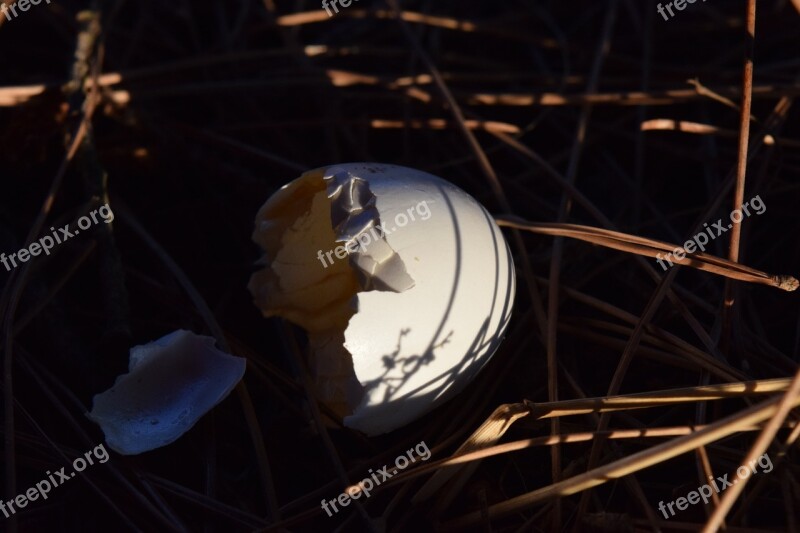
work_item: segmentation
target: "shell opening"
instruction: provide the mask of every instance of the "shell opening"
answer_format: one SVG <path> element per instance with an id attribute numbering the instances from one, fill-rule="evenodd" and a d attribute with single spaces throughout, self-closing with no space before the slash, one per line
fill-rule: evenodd
<path id="1" fill-rule="evenodd" d="M 358 311 L 358 292 L 385 291 L 402 292 L 413 287 L 414 283 L 400 257 L 388 243 L 383 232 L 375 198 L 366 181 L 336 167 L 307 172 L 274 194 L 258 213 L 253 239 L 266 253 L 260 262 L 266 266 L 251 277 L 249 288 L 264 316 L 280 316 L 305 329 L 309 336 L 309 365 L 320 400 L 343 418 L 352 413 L 364 397 L 364 387 L 356 377 L 352 357 L 344 345 L 344 334 L 351 317 Z"/>

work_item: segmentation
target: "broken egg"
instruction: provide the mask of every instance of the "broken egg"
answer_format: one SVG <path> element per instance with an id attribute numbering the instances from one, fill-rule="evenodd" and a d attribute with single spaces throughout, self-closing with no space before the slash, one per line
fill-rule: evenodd
<path id="1" fill-rule="evenodd" d="M 280 316 L 305 329 L 309 337 L 309 362 L 319 400 L 342 417 L 345 426 L 373 435 L 389 432 L 416 419 L 464 389 L 490 359 L 500 343 L 511 315 L 515 286 L 515 271 L 508 245 L 490 214 L 465 191 L 431 174 L 400 166 L 366 163 L 350 163 L 310 170 L 278 191 L 259 209 L 253 239 L 264 250 L 263 269 L 253 275 L 248 286 L 264 316 Z"/>
<path id="2" fill-rule="evenodd" d="M 101 427 L 110 448 L 123 455 L 135 455 L 172 443 L 194 426 L 198 420 L 226 397 L 243 377 L 247 361 L 216 349 L 214 338 L 199 335 L 186 330 L 178 330 L 150 343 L 130 348 L 129 373 L 119 376 L 111 388 L 94 397 L 92 411 L 86 415 Z"/>

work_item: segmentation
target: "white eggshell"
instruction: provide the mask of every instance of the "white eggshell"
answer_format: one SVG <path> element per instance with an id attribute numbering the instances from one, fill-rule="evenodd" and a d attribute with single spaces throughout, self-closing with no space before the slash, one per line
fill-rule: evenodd
<path id="1" fill-rule="evenodd" d="M 119 376 L 110 389 L 94 397 L 93 410 L 86 415 L 101 426 L 109 446 L 120 454 L 134 455 L 170 444 L 194 426 L 199 419 L 225 398 L 242 378 L 246 367 L 246 359 L 232 356 L 215 348 L 213 338 L 197 335 L 187 330 L 179 330 L 148 344 L 132 347 L 129 359 L 129 373 Z"/>
<path id="2" fill-rule="evenodd" d="M 515 276 L 513 260 L 503 235 L 488 212 L 463 190 L 435 176 L 408 168 L 384 164 L 356 163 L 328 167 L 324 175 L 330 184 L 332 176 L 360 178 L 368 183 L 382 227 L 387 230 L 384 241 L 399 257 L 413 284 L 399 292 L 373 290 L 356 294 L 357 311 L 350 320 L 345 332 L 345 347 L 352 356 L 355 373 L 365 392 L 360 403 L 344 421 L 345 425 L 371 435 L 386 433 L 414 420 L 464 389 L 489 360 L 501 341 L 511 315 L 515 289 Z M 374 253 L 369 245 L 365 254 L 350 254 L 350 264 L 363 263 L 363 255 Z M 402 282 L 403 272 L 395 272 L 397 281 Z M 428 209 L 417 208 L 423 201 Z M 427 221 L 421 218 L 429 211 Z M 351 236 L 343 235 L 340 242 Z"/>

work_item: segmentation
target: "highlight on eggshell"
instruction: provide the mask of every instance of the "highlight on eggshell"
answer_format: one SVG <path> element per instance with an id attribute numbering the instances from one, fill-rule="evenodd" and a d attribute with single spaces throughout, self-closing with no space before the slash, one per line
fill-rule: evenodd
<path id="1" fill-rule="evenodd" d="M 192 428 L 198 420 L 226 397 L 243 377 L 247 360 L 226 353 L 216 348 L 214 339 L 185 330 L 178 330 L 150 343 L 130 348 L 129 372 L 118 377 L 113 386 L 93 399 L 93 410 L 86 416 L 101 426 L 108 446 L 120 454 L 135 455 L 170 444 Z"/>
<path id="2" fill-rule="evenodd" d="M 264 316 L 280 316 L 305 329 L 309 337 L 309 364 L 319 399 L 342 418 L 345 426 L 373 435 L 389 432 L 413 421 L 464 389 L 487 363 L 499 345 L 511 315 L 515 289 L 514 265 L 507 243 L 490 214 L 465 191 L 431 174 L 399 166 L 369 163 L 349 163 L 311 170 L 274 193 L 258 212 L 253 240 L 266 252 L 260 262 L 265 267 L 251 277 L 249 288 Z"/>

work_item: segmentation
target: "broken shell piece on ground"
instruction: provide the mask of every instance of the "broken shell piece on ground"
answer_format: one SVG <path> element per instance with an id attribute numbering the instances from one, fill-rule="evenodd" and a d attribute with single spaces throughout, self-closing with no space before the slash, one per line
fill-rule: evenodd
<path id="1" fill-rule="evenodd" d="M 242 378 L 245 372 L 246 360 L 216 349 L 214 338 L 198 335 L 186 330 L 179 330 L 148 344 L 134 347 L 130 350 L 129 373 L 119 376 L 110 389 L 94 397 L 93 408 L 87 416 L 101 426 L 109 446 L 120 454 L 135 455 L 172 443 L 194 426 L 199 419 L 225 398 Z"/>
<path id="2" fill-rule="evenodd" d="M 249 287 L 264 316 L 280 316 L 304 328 L 309 334 L 309 363 L 319 398 L 343 418 L 345 425 L 371 435 L 386 433 L 411 422 L 465 388 L 489 360 L 499 344 L 510 317 L 515 288 L 513 261 L 504 237 L 488 212 L 464 191 L 433 175 L 404 167 L 366 163 L 334 165 L 307 172 L 272 195 L 258 213 L 253 238 L 265 252 L 263 269 L 253 275 Z"/>

